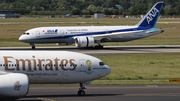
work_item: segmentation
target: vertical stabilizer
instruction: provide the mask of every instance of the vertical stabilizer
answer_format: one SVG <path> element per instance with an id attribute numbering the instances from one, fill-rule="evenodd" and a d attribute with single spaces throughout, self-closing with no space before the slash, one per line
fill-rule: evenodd
<path id="1" fill-rule="evenodd" d="M 163 1 L 161 2 L 157 2 L 151 9 L 144 17 L 137 25 L 137 26 L 142 27 L 151 28 L 155 27 L 156 23 L 158 19 L 158 17 L 160 13 L 162 7 L 164 3 Z"/>

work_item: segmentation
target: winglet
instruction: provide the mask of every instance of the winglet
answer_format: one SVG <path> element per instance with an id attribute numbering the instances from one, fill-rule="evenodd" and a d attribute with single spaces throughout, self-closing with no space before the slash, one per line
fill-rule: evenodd
<path id="1" fill-rule="evenodd" d="M 157 2 L 151 9 L 144 17 L 137 25 L 137 26 L 142 27 L 151 28 L 155 27 L 156 23 L 158 19 L 158 17 L 160 13 L 162 7 L 164 3 L 162 0 L 161 2 Z"/>

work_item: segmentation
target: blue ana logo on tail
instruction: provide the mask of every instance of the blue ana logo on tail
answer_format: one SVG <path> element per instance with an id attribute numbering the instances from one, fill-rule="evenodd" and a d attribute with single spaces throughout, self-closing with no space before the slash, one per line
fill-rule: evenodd
<path id="1" fill-rule="evenodd" d="M 164 2 L 159 2 L 155 4 L 151 9 L 145 16 L 137 25 L 139 28 L 143 28 L 147 29 L 152 28 L 156 26 L 156 21 L 157 23 L 158 16 L 160 13 L 163 3 Z"/>
<path id="2" fill-rule="evenodd" d="M 147 19 L 148 24 L 152 21 L 155 16 L 156 18 L 157 13 L 158 15 L 159 10 L 155 8 L 153 8 L 151 12 L 147 15 L 146 19 Z"/>

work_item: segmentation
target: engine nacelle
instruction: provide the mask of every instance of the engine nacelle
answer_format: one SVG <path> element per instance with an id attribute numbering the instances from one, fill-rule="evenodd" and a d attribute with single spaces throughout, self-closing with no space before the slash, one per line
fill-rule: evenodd
<path id="1" fill-rule="evenodd" d="M 79 37 L 75 38 L 75 43 L 76 47 L 93 47 L 94 45 L 94 38 L 90 37 L 88 37 L 82 36 L 84 37 Z"/>
<path id="2" fill-rule="evenodd" d="M 18 73 L 6 73 L 8 74 L 4 74 L 0 75 L 0 96 L 3 97 L 12 97 L 19 98 L 27 95 L 29 88 L 29 80 L 27 75 Z"/>

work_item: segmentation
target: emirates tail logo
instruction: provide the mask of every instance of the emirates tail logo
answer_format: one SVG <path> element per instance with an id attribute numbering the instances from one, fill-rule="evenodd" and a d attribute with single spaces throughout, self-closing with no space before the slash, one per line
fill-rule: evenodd
<path id="1" fill-rule="evenodd" d="M 148 14 L 146 18 L 149 25 L 150 23 L 153 19 L 155 16 L 156 18 L 157 13 L 158 15 L 159 10 L 157 8 L 153 8 L 149 14 Z"/>
<path id="2" fill-rule="evenodd" d="M 14 90 L 20 91 L 18 90 L 20 90 L 22 85 L 20 85 L 20 81 L 18 81 L 14 83 Z"/>

